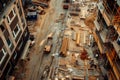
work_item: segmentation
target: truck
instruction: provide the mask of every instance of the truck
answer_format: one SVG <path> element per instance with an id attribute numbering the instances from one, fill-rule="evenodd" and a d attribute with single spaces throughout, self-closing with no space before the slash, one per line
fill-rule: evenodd
<path id="1" fill-rule="evenodd" d="M 53 34 L 54 33 L 50 33 L 47 37 L 47 41 L 45 46 L 44 49 L 44 53 L 50 53 L 51 51 L 52 46 L 52 42 L 53 36 L 52 38 Z"/>

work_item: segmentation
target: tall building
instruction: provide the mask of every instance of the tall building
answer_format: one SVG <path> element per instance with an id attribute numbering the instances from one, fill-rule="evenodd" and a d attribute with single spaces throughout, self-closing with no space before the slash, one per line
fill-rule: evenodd
<path id="1" fill-rule="evenodd" d="M 98 47 L 103 59 L 104 59 L 104 61 L 103 66 L 106 71 L 103 71 L 103 75 L 104 73 L 108 79 L 109 80 L 120 80 L 120 1 L 118 0 L 101 0 L 100 2 L 99 0 L 97 7 L 98 7 L 97 16 L 96 20 L 94 22 L 95 26 L 94 33 L 95 40 L 97 43 Z"/>
<path id="2" fill-rule="evenodd" d="M 24 12 L 22 6 L 22 1 L 20 0 L 0 0 L 0 80 L 6 80 L 3 78 L 7 76 L 5 75 L 10 75 L 10 71 L 13 69 L 17 62 L 20 56 L 21 55 L 27 40 L 28 40 L 29 36 L 28 28 L 26 22 Z"/>

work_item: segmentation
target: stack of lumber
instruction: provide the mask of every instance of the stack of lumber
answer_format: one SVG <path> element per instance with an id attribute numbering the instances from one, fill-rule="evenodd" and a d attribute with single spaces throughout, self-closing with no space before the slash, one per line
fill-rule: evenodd
<path id="1" fill-rule="evenodd" d="M 76 45 L 79 46 L 80 42 L 80 33 L 76 33 Z"/>
<path id="2" fill-rule="evenodd" d="M 62 46 L 60 52 L 60 53 L 62 56 L 66 56 L 67 55 L 67 51 L 69 39 L 67 38 L 63 38 Z"/>

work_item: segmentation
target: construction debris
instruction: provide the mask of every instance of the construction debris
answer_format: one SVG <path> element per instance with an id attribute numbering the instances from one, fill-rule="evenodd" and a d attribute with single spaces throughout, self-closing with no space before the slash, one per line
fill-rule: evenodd
<path id="1" fill-rule="evenodd" d="M 80 46 L 80 33 L 76 33 L 76 45 L 79 46 Z"/>
<path id="2" fill-rule="evenodd" d="M 91 67 L 89 66 L 91 66 L 90 61 L 91 63 L 91 56 L 89 56 L 89 52 L 87 52 L 86 48 L 89 44 L 90 46 L 89 38 L 91 31 L 88 26 L 83 22 L 86 21 L 86 17 L 88 17 L 88 14 L 93 12 L 95 7 L 91 4 L 89 2 L 91 1 L 82 1 L 74 0 L 70 5 L 69 3 L 69 7 L 65 5 L 63 7 L 64 9 L 68 9 L 68 16 L 66 25 L 67 27 L 64 32 L 62 46 L 61 45 L 60 55 L 63 55 L 67 57 L 60 57 L 59 60 L 56 74 L 55 79 L 57 80 L 61 79 L 59 80 L 83 80 L 87 79 L 92 80 L 97 80 L 99 73 L 95 70 L 93 70 L 97 68 Z M 68 43 L 67 39 L 69 39 L 69 43 Z M 91 22 L 87 21 L 88 24 Z M 64 1 L 63 3 L 65 3 Z M 69 44 L 69 46 L 67 45 Z M 91 8 L 88 8 L 89 7 Z M 67 76 L 69 77 L 66 77 Z"/>
<path id="3" fill-rule="evenodd" d="M 64 0 L 63 3 L 63 9 L 69 9 L 70 4 L 70 0 Z"/>
<path id="4" fill-rule="evenodd" d="M 88 59 L 88 55 L 86 50 L 84 49 L 80 56 L 81 60 L 83 60 Z"/>
<path id="5" fill-rule="evenodd" d="M 63 56 L 67 56 L 67 52 L 69 39 L 67 38 L 63 38 L 62 46 L 60 52 L 61 55 Z"/>
<path id="6" fill-rule="evenodd" d="M 47 80 L 87 80 L 85 79 L 93 80 L 97 80 L 99 73 L 97 70 L 97 67 L 94 61 L 95 60 L 91 60 L 91 52 L 88 52 L 87 49 L 89 49 L 88 45 L 90 45 L 88 41 L 89 36 L 91 35 L 90 33 L 92 28 L 89 29 L 89 27 L 92 27 L 93 22 L 92 18 L 87 18 L 89 17 L 88 14 L 94 12 L 94 6 L 88 2 L 91 2 L 87 0 L 83 1 L 84 0 L 71 0 L 73 1 L 68 0 L 64 0 L 62 5 L 63 9 L 67 9 L 69 11 L 66 13 L 61 12 L 58 16 L 59 16 L 57 20 L 55 19 L 56 22 L 62 22 L 63 23 L 61 24 L 66 26 L 62 29 L 59 30 L 61 31 L 56 38 L 53 37 L 54 33 L 51 33 L 46 36 L 47 37 L 47 41 L 46 38 L 40 42 L 39 46 L 42 47 L 44 44 L 43 51 L 45 53 L 49 53 L 47 56 L 47 58 L 45 54 L 42 58 L 46 57 L 47 61 L 48 63 L 48 57 L 50 54 L 51 62 L 50 67 L 46 66 L 43 67 L 45 67 L 42 72 L 40 79 L 42 80 L 46 80 L 47 77 L 49 78 Z M 45 8 L 47 8 L 49 7 L 48 3 L 45 3 L 44 0 L 36 0 L 38 1 L 32 1 L 32 2 L 35 6 L 36 7 L 29 8 L 28 11 L 34 11 L 38 14 L 45 14 Z M 56 29 L 55 29 L 56 32 L 60 31 Z M 58 41 L 53 39 L 57 39 L 59 37 Z M 46 63 L 43 63 L 43 65 L 46 65 Z M 58 49 L 55 47 L 59 47 Z M 61 42 L 62 44 L 58 43 Z M 45 0 L 45 1 L 49 1 L 47 0 Z M 41 32 L 43 31 L 38 31 Z M 51 17 L 50 19 L 52 19 Z M 57 24 L 59 23 L 55 23 Z M 60 48 L 60 52 L 59 50 Z M 57 52 L 57 56 L 56 54 Z M 57 27 L 58 29 L 58 26 Z M 59 56 L 60 55 L 62 56 Z"/>
<path id="7" fill-rule="evenodd" d="M 43 8 L 48 8 L 50 6 L 48 4 L 43 2 L 37 1 L 32 1 L 33 4 L 37 6 L 41 6 Z"/>

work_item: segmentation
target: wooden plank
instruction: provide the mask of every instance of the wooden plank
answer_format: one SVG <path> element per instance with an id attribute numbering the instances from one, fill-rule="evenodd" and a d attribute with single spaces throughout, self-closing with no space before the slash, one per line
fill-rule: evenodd
<path id="1" fill-rule="evenodd" d="M 68 45 L 69 39 L 67 38 L 63 38 L 62 46 L 60 51 L 61 55 L 66 56 L 67 54 Z"/>
<path id="2" fill-rule="evenodd" d="M 80 42 L 80 33 L 76 33 L 76 45 L 79 46 Z"/>

